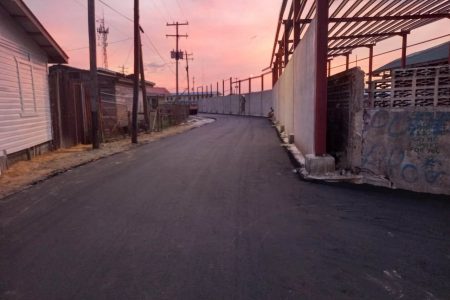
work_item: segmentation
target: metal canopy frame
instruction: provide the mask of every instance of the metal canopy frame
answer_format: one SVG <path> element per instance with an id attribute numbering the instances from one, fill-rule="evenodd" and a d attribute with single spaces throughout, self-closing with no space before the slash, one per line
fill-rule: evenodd
<path id="1" fill-rule="evenodd" d="M 402 36 L 405 47 L 407 36 L 412 30 L 444 18 L 450 18 L 450 0 L 411 0 L 407 1 L 401 0 L 328 0 L 328 45 L 327 54 L 329 59 L 350 54 L 353 49 L 361 47 L 371 48 L 379 42 L 394 36 Z M 273 49 L 269 68 L 272 68 L 274 75 L 280 75 L 282 68 L 286 66 L 292 53 L 301 40 L 302 36 L 306 31 L 311 21 L 316 15 L 316 0 L 283 0 L 279 16 Z M 275 83 L 278 76 L 274 77 Z"/>

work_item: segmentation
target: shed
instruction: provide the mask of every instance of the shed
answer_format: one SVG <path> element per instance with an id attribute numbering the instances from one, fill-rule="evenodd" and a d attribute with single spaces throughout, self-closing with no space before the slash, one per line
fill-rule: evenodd
<path id="1" fill-rule="evenodd" d="M 0 67 L 2 71 L 0 75 L 0 162 L 0 170 L 16 160 L 23 157 L 27 158 L 44 151 L 48 150 L 52 137 L 48 74 L 48 63 L 67 63 L 68 57 L 22 0 L 1 0 L 0 5 Z"/>
<path id="2" fill-rule="evenodd" d="M 436 46 L 420 51 L 407 55 L 406 60 L 406 68 L 414 68 L 419 67 L 439 65 L 444 64 L 448 64 L 449 60 L 450 52 L 450 42 L 446 42 Z M 392 61 L 373 71 L 375 75 L 388 70 L 397 69 L 401 68 L 401 59 L 397 59 Z"/>
<path id="3" fill-rule="evenodd" d="M 58 148 L 64 148 L 73 146 L 82 143 L 86 144 L 91 142 L 91 114 L 89 88 L 91 80 L 89 71 L 69 66 L 55 65 L 50 68 L 50 76 L 52 112 L 54 133 L 54 145 Z M 106 139 L 126 133 L 128 128 L 132 109 L 133 95 L 133 81 L 132 77 L 110 70 L 99 68 L 97 72 L 99 88 L 98 92 L 99 94 L 100 121 L 102 137 Z M 138 112 L 139 114 L 139 121 L 143 121 L 144 117 L 142 93 L 139 88 Z M 150 92 L 154 85 L 154 82 L 146 81 L 146 90 Z"/>

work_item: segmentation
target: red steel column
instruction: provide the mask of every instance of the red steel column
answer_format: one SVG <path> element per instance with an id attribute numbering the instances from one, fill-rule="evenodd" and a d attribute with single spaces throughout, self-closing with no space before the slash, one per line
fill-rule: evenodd
<path id="1" fill-rule="evenodd" d="M 349 57 L 350 53 L 347 53 L 345 54 L 346 58 L 346 70 L 350 69 L 349 68 Z"/>
<path id="2" fill-rule="evenodd" d="M 249 80 L 249 93 L 251 93 L 251 77 L 247 80 Z"/>
<path id="3" fill-rule="evenodd" d="M 407 41 L 407 33 L 403 33 L 402 36 L 402 51 L 401 64 L 401 68 L 405 68 L 406 66 L 406 59 Z"/>
<path id="4" fill-rule="evenodd" d="M 316 0 L 316 16 L 317 20 L 316 37 L 316 71 L 315 114 L 315 155 L 322 155 L 326 154 L 326 139 L 327 117 L 327 67 L 328 31 L 328 0 Z"/>
<path id="5" fill-rule="evenodd" d="M 450 41 L 449 43 L 449 47 L 448 60 L 448 64 L 450 64 Z"/>
<path id="6" fill-rule="evenodd" d="M 369 89 L 370 91 L 372 81 L 373 63 L 373 46 L 370 46 L 369 49 L 369 58 L 368 75 Z"/>
<path id="7" fill-rule="evenodd" d="M 239 80 L 238 83 L 238 94 L 241 95 L 241 80 Z"/>
<path id="8" fill-rule="evenodd" d="M 331 73 L 331 59 L 328 59 L 328 77 L 330 77 Z"/>
<path id="9" fill-rule="evenodd" d="M 225 80 L 222 80 L 222 96 L 225 96 Z"/>
<path id="10" fill-rule="evenodd" d="M 293 22 L 294 30 L 294 51 L 300 41 L 300 25 L 297 20 L 297 18 L 300 12 L 301 2 L 300 0 L 294 0 L 293 4 L 294 8 Z"/>
<path id="11" fill-rule="evenodd" d="M 291 20 L 285 20 L 284 25 L 284 39 L 283 43 L 284 53 L 284 59 L 285 67 L 286 67 L 289 61 L 289 32 L 292 22 Z"/>
<path id="12" fill-rule="evenodd" d="M 232 77 L 230 77 L 230 95 L 234 94 L 233 93 L 232 81 Z"/>
<path id="13" fill-rule="evenodd" d="M 264 91 L 264 74 L 262 74 L 261 77 L 261 91 Z"/>
<path id="14" fill-rule="evenodd" d="M 371 106 L 372 100 L 372 81 L 373 63 L 373 45 L 371 46 L 369 46 L 369 57 L 368 76 L 368 90 L 369 102 Z"/>

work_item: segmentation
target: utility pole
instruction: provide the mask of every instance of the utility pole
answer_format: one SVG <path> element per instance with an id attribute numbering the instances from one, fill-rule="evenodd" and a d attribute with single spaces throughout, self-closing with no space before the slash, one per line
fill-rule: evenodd
<path id="1" fill-rule="evenodd" d="M 189 25 L 188 24 L 188 22 L 182 23 L 177 22 L 175 23 L 170 23 L 172 24 L 167 23 L 166 26 L 176 26 L 176 34 L 174 35 L 166 35 L 166 37 L 175 37 L 176 39 L 176 49 L 175 54 L 172 50 L 172 58 L 175 58 L 176 62 L 176 94 L 177 100 L 179 95 L 178 65 L 178 60 L 183 59 L 183 52 L 179 51 L 179 38 L 182 37 L 186 37 L 187 39 L 188 35 L 187 34 L 183 35 L 179 35 L 179 26 Z"/>
<path id="2" fill-rule="evenodd" d="M 121 71 L 122 75 L 125 75 L 125 71 L 129 68 L 125 67 L 125 65 L 123 65 L 118 67 Z"/>
<path id="3" fill-rule="evenodd" d="M 98 20 L 99 24 L 99 26 L 97 29 L 99 44 L 102 48 L 103 54 L 103 68 L 108 69 L 107 47 L 108 45 L 107 39 L 109 32 L 109 28 L 105 28 L 105 24 L 104 15 L 103 18 L 102 18 Z"/>
<path id="4" fill-rule="evenodd" d="M 88 0 L 88 23 L 90 58 L 90 69 L 91 87 L 90 92 L 91 104 L 92 126 L 92 143 L 93 149 L 99 149 L 99 138 L 98 129 L 99 125 L 98 106 L 98 84 L 97 71 L 96 48 L 96 40 L 95 17 L 95 0 Z"/>
<path id="5" fill-rule="evenodd" d="M 143 61 L 143 51 L 141 38 L 141 34 L 139 32 L 138 39 L 139 37 L 140 51 L 140 56 L 139 54 L 140 62 L 141 86 L 143 99 L 144 118 L 146 131 L 148 131 L 150 127 L 150 123 L 148 110 L 148 106 L 146 88 L 145 73 Z M 144 33 L 143 29 L 139 25 L 140 32 Z"/>
<path id="6" fill-rule="evenodd" d="M 188 100 L 190 100 L 190 88 L 189 71 L 189 60 L 194 60 L 194 59 L 189 57 L 193 55 L 192 53 L 188 54 L 186 50 L 185 54 L 186 60 L 186 64 L 187 80 L 188 97 Z"/>
<path id="7" fill-rule="evenodd" d="M 139 72 L 140 66 L 139 59 L 140 53 L 139 46 L 140 42 L 139 35 L 140 34 L 139 29 L 139 0 L 134 0 L 134 84 L 133 95 L 132 118 L 132 134 L 131 139 L 132 143 L 136 144 L 138 142 L 137 137 L 138 126 L 137 121 L 138 107 L 139 85 Z"/>

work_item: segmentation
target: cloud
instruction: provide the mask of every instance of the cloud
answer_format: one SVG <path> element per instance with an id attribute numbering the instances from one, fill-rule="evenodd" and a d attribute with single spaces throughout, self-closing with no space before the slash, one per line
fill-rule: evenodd
<path id="1" fill-rule="evenodd" d="M 149 72 L 155 72 L 160 71 L 166 68 L 166 64 L 162 63 L 150 62 L 152 63 L 148 63 L 144 66 L 148 69 Z"/>

